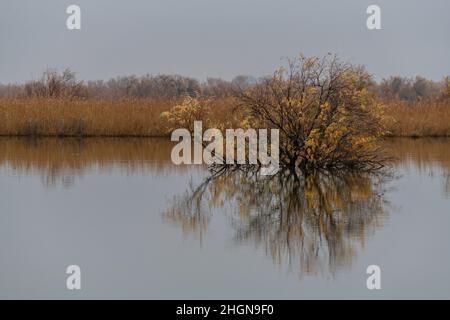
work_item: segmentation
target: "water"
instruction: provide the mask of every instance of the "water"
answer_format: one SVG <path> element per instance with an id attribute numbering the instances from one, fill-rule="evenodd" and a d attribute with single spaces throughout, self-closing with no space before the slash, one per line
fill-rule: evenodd
<path id="1" fill-rule="evenodd" d="M 233 174 L 202 184 L 209 174 L 203 166 L 176 167 L 170 163 L 171 143 L 163 139 L 40 139 L 0 138 L 0 298 L 175 298 L 179 299 L 214 298 L 291 299 L 316 298 L 450 298 L 450 139 L 389 140 L 385 145 L 395 159 L 391 171 L 379 176 L 359 175 L 320 176 L 303 180 L 275 179 L 271 181 L 254 181 L 248 177 Z M 66 290 L 66 267 L 73 264 L 81 266 L 82 290 Z M 368 290 L 366 268 L 375 264 L 381 267 L 381 290 Z"/>

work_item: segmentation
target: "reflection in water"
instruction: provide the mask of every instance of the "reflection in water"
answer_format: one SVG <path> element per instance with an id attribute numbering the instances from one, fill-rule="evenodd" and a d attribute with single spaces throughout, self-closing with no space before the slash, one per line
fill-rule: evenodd
<path id="1" fill-rule="evenodd" d="M 359 245 L 363 245 L 366 237 L 380 227 L 387 215 L 386 202 L 383 197 L 385 174 L 375 175 L 356 173 L 329 174 L 323 173 L 307 176 L 297 176 L 282 173 L 276 176 L 267 178 L 240 171 L 233 171 L 210 177 L 182 197 L 175 198 L 171 207 L 163 214 L 167 220 L 181 225 L 184 230 L 199 234 L 201 238 L 215 210 L 222 208 L 230 218 L 235 231 L 234 239 L 239 243 L 252 243 L 261 248 L 279 264 L 286 264 L 291 268 L 303 273 L 334 273 L 339 269 L 350 265 Z"/>
<path id="2" fill-rule="evenodd" d="M 172 143 L 166 139 L 156 138 L 151 139 L 129 138 L 87 138 L 83 139 L 71 138 L 0 138 L 0 167 L 9 167 L 18 175 L 37 173 L 41 175 L 43 183 L 48 187 L 60 184 L 65 187 L 70 187 L 75 182 L 76 178 L 80 178 L 95 168 L 102 172 L 114 169 L 122 170 L 127 174 L 138 174 L 149 171 L 164 174 L 171 170 L 182 170 L 187 168 L 172 166 L 170 155 Z"/>
<path id="3" fill-rule="evenodd" d="M 238 243 L 248 243 L 256 245 L 265 251 L 275 262 L 291 268 L 301 273 L 335 273 L 338 269 L 350 266 L 359 248 L 370 234 L 380 227 L 386 219 L 389 207 L 384 196 L 387 176 L 363 174 L 320 175 L 296 178 L 292 176 L 279 175 L 270 179 L 262 179 L 240 172 L 228 172 L 191 189 L 183 196 L 174 198 L 164 215 L 164 219 L 181 226 L 184 231 L 198 235 L 203 239 L 214 213 L 224 212 L 231 223 L 234 240 Z M 138 175 L 149 172 L 160 175 L 181 171 L 203 170 L 200 166 L 174 166 L 169 158 L 173 144 L 167 139 L 124 139 L 104 138 L 68 139 L 46 138 L 42 139 L 0 138 L 0 168 L 8 174 L 19 175 L 39 174 L 45 187 L 72 186 L 79 179 L 94 170 L 107 173 L 113 170 L 118 170 L 127 175 Z M 450 198 L 450 139 L 390 139 L 386 143 L 389 153 L 396 160 L 393 171 L 416 170 L 438 178 L 445 196 Z"/>
<path id="4" fill-rule="evenodd" d="M 334 274 L 341 268 L 350 266 L 359 246 L 363 246 L 367 237 L 380 227 L 387 217 L 389 206 L 385 198 L 386 181 L 393 178 L 385 173 L 380 175 L 355 173 L 321 174 L 304 177 L 295 177 L 291 175 L 279 175 L 271 179 L 261 179 L 243 172 L 236 171 L 208 179 L 201 185 L 188 191 L 184 196 L 174 198 L 170 208 L 164 214 L 165 219 L 182 226 L 183 231 L 195 233 L 202 239 L 214 212 L 220 210 L 224 211 L 229 217 L 235 232 L 234 239 L 239 243 L 252 243 L 260 247 L 279 264 L 284 264 L 302 274 L 330 273 Z M 394 159 L 392 173 L 397 173 L 399 169 L 412 169 L 430 175 L 436 175 L 442 182 L 444 195 L 450 198 L 450 139 L 392 139 L 385 142 L 388 155 Z"/>
<path id="5" fill-rule="evenodd" d="M 153 171 L 161 174 L 177 170 L 191 170 L 197 166 L 173 166 L 170 157 L 171 150 L 174 144 L 166 138 L 86 138 L 82 139 L 74 138 L 18 138 L 0 137 L 0 167 L 9 167 L 17 174 L 40 173 L 46 186 L 50 186 L 65 181 L 70 181 L 69 185 L 73 183 L 77 177 L 83 177 L 92 167 L 104 172 L 113 169 L 119 169 L 128 174 L 138 174 L 142 172 Z M 389 155 L 396 159 L 396 166 L 406 168 L 413 166 L 426 173 L 439 170 L 446 179 L 443 185 L 450 195 L 450 138 L 433 138 L 411 139 L 405 138 L 403 139 L 390 139 L 385 142 Z"/>
<path id="6" fill-rule="evenodd" d="M 450 198 L 450 138 L 423 138 L 417 139 L 402 138 L 387 140 L 385 144 L 388 151 L 396 161 L 395 167 L 407 170 L 417 170 L 420 174 L 424 174 L 438 178 L 442 181 L 442 188 L 444 197 Z"/>

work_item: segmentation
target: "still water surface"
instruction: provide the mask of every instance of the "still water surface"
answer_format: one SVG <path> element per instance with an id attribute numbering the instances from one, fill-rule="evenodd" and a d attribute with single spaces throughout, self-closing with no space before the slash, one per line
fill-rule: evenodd
<path id="1" fill-rule="evenodd" d="M 258 181 L 244 175 L 232 174 L 204 183 L 209 174 L 204 166 L 173 166 L 170 159 L 171 143 L 164 139 L 42 139 L 0 138 L 0 298 L 175 298 L 179 299 L 214 298 L 292 299 L 313 298 L 450 298 L 450 139 L 390 139 L 385 145 L 395 160 L 390 171 L 382 175 L 324 175 L 296 181 L 286 178 Z M 79 292 L 66 290 L 66 267 L 73 264 L 80 265 L 82 273 L 82 288 Z M 366 289 L 366 267 L 375 264 L 382 269 L 382 290 Z"/>

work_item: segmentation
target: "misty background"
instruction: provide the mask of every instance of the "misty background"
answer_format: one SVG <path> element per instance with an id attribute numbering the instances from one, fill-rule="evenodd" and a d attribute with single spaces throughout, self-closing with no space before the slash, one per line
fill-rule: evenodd
<path id="1" fill-rule="evenodd" d="M 2 0 L 0 4 L 0 83 L 22 82 L 40 77 L 43 71 L 50 67 L 62 69 L 69 68 L 76 72 L 79 79 L 108 79 L 119 75 L 176 74 L 194 77 L 203 80 L 209 77 L 219 77 L 229 80 L 240 74 L 260 76 L 270 73 L 283 62 L 281 58 L 294 56 L 301 52 L 307 55 L 322 55 L 328 52 L 336 53 L 343 59 L 356 64 L 364 64 L 377 80 L 394 75 L 410 77 L 418 75 L 437 81 L 450 73 L 450 2 L 446 0 L 422 1 L 400 0 L 394 1 L 380 0 L 306 1 L 294 0 L 119 0 L 115 1 L 101 0 Z M 81 7 L 82 30 L 67 30 L 66 25 L 66 8 L 73 3 Z M 380 5 L 382 30 L 368 30 L 366 26 L 366 8 L 372 4 Z"/>

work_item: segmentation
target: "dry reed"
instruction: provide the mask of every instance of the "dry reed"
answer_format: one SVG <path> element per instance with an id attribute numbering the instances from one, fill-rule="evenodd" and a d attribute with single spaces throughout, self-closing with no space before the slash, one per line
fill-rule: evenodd
<path id="1" fill-rule="evenodd" d="M 391 102 L 387 102 L 386 114 L 392 119 L 387 126 L 391 136 L 408 137 L 441 137 L 450 136 L 450 101 L 446 102 L 442 101 L 426 101 L 414 103 L 410 103 L 398 101 Z"/>
<path id="2" fill-rule="evenodd" d="M 164 111 L 168 109 L 176 102 L 168 99 L 164 100 L 129 98 L 117 100 L 54 99 L 46 98 L 20 98 L 16 99 L 0 99 L 0 135 L 19 136 L 23 135 L 28 136 L 161 136 L 164 132 L 159 116 Z"/>
<path id="3" fill-rule="evenodd" d="M 160 117 L 161 113 L 170 109 L 179 102 L 180 98 L 124 98 L 116 100 L 102 99 L 32 98 L 0 98 L 0 136 L 114 136 L 118 137 L 123 136 L 137 137 L 142 136 L 167 136 L 169 132 L 164 122 Z M 399 101 L 391 101 L 386 103 L 386 112 L 389 120 L 388 129 L 391 136 L 417 137 L 436 136 L 450 136 L 450 102 L 439 102 L 427 101 L 415 103 L 410 103 Z M 229 127 L 235 127 L 235 110 L 236 102 L 232 97 L 208 99 L 211 111 L 211 118 L 215 124 L 225 124 Z"/>

